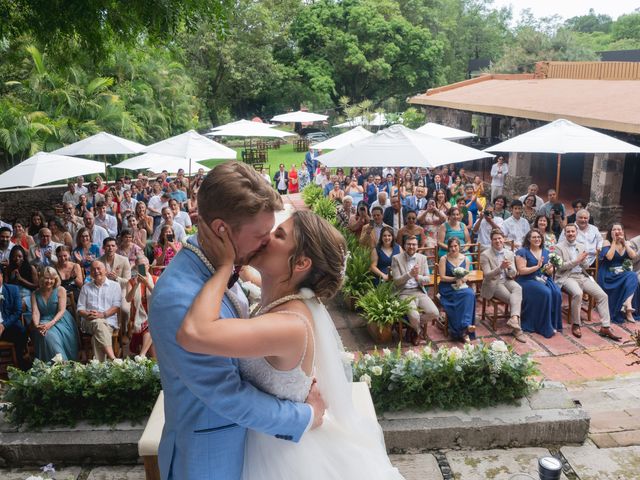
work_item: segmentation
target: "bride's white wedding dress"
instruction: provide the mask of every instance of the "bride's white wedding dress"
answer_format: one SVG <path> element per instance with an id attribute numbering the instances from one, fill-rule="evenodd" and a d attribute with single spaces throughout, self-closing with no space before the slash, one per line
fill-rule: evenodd
<path id="1" fill-rule="evenodd" d="M 305 433 L 299 443 L 283 440 L 250 430 L 247 435 L 242 480 L 248 480 L 365 480 L 403 480 L 402 476 L 391 464 L 387 456 L 381 428 L 375 420 L 363 417 L 356 412 L 351 402 L 351 385 L 346 376 L 342 358 L 343 348 L 338 334 L 326 309 L 313 295 L 311 291 L 306 289 L 301 292 L 307 305 L 312 313 L 315 326 L 315 333 L 308 327 L 314 341 L 315 351 L 313 363 L 315 377 L 328 409 L 321 427 Z M 263 358 L 240 359 L 240 368 L 243 378 L 262 390 L 280 398 L 304 403 L 313 380 L 301 369 L 303 354 L 300 364 L 290 371 L 278 371 Z"/>

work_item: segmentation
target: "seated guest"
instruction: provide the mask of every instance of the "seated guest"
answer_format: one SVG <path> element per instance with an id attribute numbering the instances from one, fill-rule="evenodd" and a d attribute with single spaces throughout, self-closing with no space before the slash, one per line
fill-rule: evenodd
<path id="1" fill-rule="evenodd" d="M 387 208 L 391 206 L 391 202 L 388 198 L 387 193 L 383 191 L 380 191 L 377 196 L 377 200 L 372 203 L 371 206 L 370 210 L 373 211 L 373 207 L 374 208 L 378 206 L 382 208 L 384 213 Z"/>
<path id="2" fill-rule="evenodd" d="M 485 208 L 487 204 L 487 200 L 483 182 L 480 176 L 476 175 L 473 180 L 472 184 L 474 189 L 474 194 L 478 203 L 480 207 Z"/>
<path id="3" fill-rule="evenodd" d="M 507 199 L 504 195 L 500 195 L 495 198 L 493 202 L 494 208 L 494 217 L 499 217 L 505 220 L 511 216 L 511 214 L 506 207 L 508 202 L 507 203 Z"/>
<path id="4" fill-rule="evenodd" d="M 403 205 L 410 211 L 414 211 L 419 212 L 426 209 L 427 203 L 428 201 L 426 197 L 426 188 L 422 186 L 417 186 L 415 189 L 415 194 L 411 196 L 406 197 Z"/>
<path id="5" fill-rule="evenodd" d="M 323 189 L 323 194 L 326 198 L 327 197 L 329 196 L 331 191 L 334 189 L 334 185 L 337 183 L 340 190 L 340 184 L 338 178 L 338 176 L 334 174 L 331 175 L 329 175 L 328 181 L 324 184 Z"/>
<path id="6" fill-rule="evenodd" d="M 38 241 L 29 251 L 29 259 L 32 264 L 38 268 L 54 265 L 57 260 L 55 254 L 55 250 L 60 244 L 52 241 L 52 234 L 50 229 L 45 227 L 39 230 Z"/>
<path id="7" fill-rule="evenodd" d="M 345 195 L 342 200 L 341 204 L 337 205 L 336 211 L 337 215 L 337 219 L 340 226 L 344 228 L 348 228 L 349 222 L 351 216 L 356 214 L 356 210 L 353 204 L 353 200 L 351 196 Z"/>
<path id="8" fill-rule="evenodd" d="M 115 216 L 107 213 L 107 207 L 105 202 L 98 202 L 96 206 L 95 213 L 95 225 L 104 228 L 108 233 L 110 237 L 116 237 L 118 229 L 117 224 L 117 220 Z"/>
<path id="9" fill-rule="evenodd" d="M 11 251 L 15 245 L 11 240 L 11 229 L 7 227 L 3 226 L 0 229 L 0 268 L 4 269 L 8 265 L 9 261 L 9 256 Z"/>
<path id="10" fill-rule="evenodd" d="M 522 288 L 523 296 L 521 323 L 522 329 L 527 332 L 535 332 L 547 338 L 552 337 L 556 332 L 562 330 L 562 313 L 561 308 L 562 298 L 561 291 L 552 279 L 553 267 L 549 262 L 549 251 L 544 248 L 542 235 L 539 230 L 533 229 L 528 232 L 523 241 L 523 246 L 516 251 L 516 265 L 519 275 L 516 280 Z"/>
<path id="11" fill-rule="evenodd" d="M 48 220 L 48 225 L 52 235 L 51 236 L 53 242 L 73 248 L 73 240 L 71 235 L 65 226 L 62 220 L 58 217 L 54 217 Z"/>
<path id="12" fill-rule="evenodd" d="M 459 277 L 454 274 L 454 269 L 459 267 L 469 271 L 469 266 L 466 256 L 462 254 L 459 238 L 451 237 L 447 243 L 447 254 L 441 257 L 439 261 L 439 285 L 440 301 L 447 315 L 449 332 L 453 338 L 469 344 L 475 336 L 475 313 L 476 301 L 473 289 L 469 288 L 464 277 Z"/>
<path id="13" fill-rule="evenodd" d="M 125 228 L 120 234 L 118 248 L 116 253 L 128 259 L 131 267 L 133 268 L 135 266 L 137 257 L 145 255 L 143 249 L 135 243 L 133 241 L 133 236 L 131 230 Z"/>
<path id="14" fill-rule="evenodd" d="M 61 245 L 56 249 L 56 253 L 58 260 L 55 266 L 55 269 L 60 279 L 62 288 L 64 288 L 67 294 L 72 293 L 75 300 L 77 300 L 84 281 L 84 275 L 81 266 L 77 263 L 71 261 L 71 250 L 65 245 Z"/>
<path id="15" fill-rule="evenodd" d="M 336 202 L 341 202 L 344 197 L 344 192 L 345 191 L 341 190 L 340 185 L 338 181 L 333 182 L 333 183 L 328 195 L 329 199 L 330 199 Z"/>
<path id="16" fill-rule="evenodd" d="M 192 222 L 190 217 L 188 213 L 181 210 L 181 207 L 178 201 L 172 198 L 168 203 L 169 208 L 170 208 L 173 215 L 174 222 L 180 224 L 185 230 L 192 227 Z"/>
<path id="17" fill-rule="evenodd" d="M 27 232 L 23 223 L 19 221 L 15 221 L 13 228 L 13 235 L 11 238 L 11 242 L 15 245 L 20 245 L 24 250 L 28 252 L 35 243 L 33 239 Z"/>
<path id="18" fill-rule="evenodd" d="M 377 285 L 382 281 L 389 281 L 389 272 L 393 257 L 401 252 L 399 244 L 394 241 L 393 228 L 386 226 L 382 228 L 379 240 L 375 248 L 371 250 L 371 263 L 370 270 L 374 275 L 374 284 Z"/>
<path id="19" fill-rule="evenodd" d="M 119 284 L 108 279 L 105 265 L 97 259 L 91 263 L 90 270 L 91 282 L 85 284 L 82 288 L 77 305 L 78 314 L 81 318 L 81 327 L 83 331 L 92 335 L 92 343 L 94 358 L 103 361 L 106 357 L 111 360 L 115 359 L 112 343 L 112 332 L 119 329 L 118 317 L 122 300 L 122 291 Z"/>
<path id="20" fill-rule="evenodd" d="M 105 238 L 109 237 L 108 231 L 104 228 L 100 226 L 95 224 L 95 217 L 93 213 L 88 212 L 83 216 L 84 226 L 88 229 L 93 243 L 97 245 L 101 245 Z M 79 245 L 76 241 L 76 247 Z M 77 233 L 76 238 L 77 240 Z"/>
<path id="21" fill-rule="evenodd" d="M 75 182 L 71 181 L 72 182 L 68 182 L 68 189 L 64 193 L 62 199 L 62 203 L 73 203 L 74 205 L 78 203 L 80 193 L 76 191 L 76 186 Z"/>
<path id="22" fill-rule="evenodd" d="M 533 223 L 532 228 L 535 228 L 539 230 L 543 236 L 543 239 L 544 247 L 552 252 L 557 242 L 556 236 L 549 228 L 549 219 L 544 215 L 537 215 Z"/>
<path id="23" fill-rule="evenodd" d="M 187 196 L 186 192 L 182 188 L 182 182 L 177 179 L 170 183 L 169 184 L 169 192 L 170 198 L 175 200 L 179 202 L 180 208 L 185 204 L 187 200 Z"/>
<path id="24" fill-rule="evenodd" d="M 542 198 L 537 195 L 538 191 L 538 185 L 536 184 L 531 184 L 529 186 L 526 194 L 519 197 L 519 202 L 524 202 L 525 198 L 529 195 L 533 195 L 535 198 L 534 208 L 536 208 L 536 210 L 542 206 L 544 202 Z"/>
<path id="25" fill-rule="evenodd" d="M 449 201 L 453 203 L 453 204 L 457 204 L 458 198 L 464 198 L 465 194 L 465 183 L 463 183 L 462 178 L 458 174 L 449 189 Z"/>
<path id="26" fill-rule="evenodd" d="M 76 239 L 76 248 L 72 251 L 74 261 L 80 265 L 83 269 L 85 278 L 90 277 L 90 273 L 91 263 L 100 256 L 100 247 L 96 244 L 92 242 L 92 237 L 88 228 L 84 227 L 78 231 Z"/>
<path id="27" fill-rule="evenodd" d="M 20 295 L 24 303 L 24 311 L 31 312 L 31 294 L 38 286 L 38 272 L 36 267 L 30 264 L 27 260 L 27 256 L 26 252 L 20 245 L 16 245 L 11 251 L 9 258 L 9 262 L 6 268 L 6 283 L 16 286 L 19 290 Z"/>
<path id="28" fill-rule="evenodd" d="M 158 241 L 153 248 L 153 255 L 154 259 L 153 264 L 153 275 L 160 275 L 165 267 L 166 267 L 182 247 L 182 243 L 177 241 L 172 227 L 168 225 L 160 226 L 160 232 Z"/>
<path id="29" fill-rule="evenodd" d="M 155 353 L 153 349 L 152 340 L 148 324 L 148 307 L 155 283 L 157 280 L 157 276 L 152 276 L 149 271 L 149 263 L 145 256 L 140 256 L 136 261 L 137 270 L 129 281 L 127 287 L 125 301 L 131 305 L 127 331 L 127 334 L 130 338 L 129 349 L 131 353 L 138 354 L 145 357 L 149 351 L 151 357 L 155 357 Z"/>
<path id="30" fill-rule="evenodd" d="M 23 370 L 26 370 L 28 366 L 24 356 L 26 350 L 27 340 L 27 336 L 25 328 L 21 320 L 22 308 L 21 294 L 16 286 L 5 284 L 2 272 L 0 270 L 0 294 L 3 298 L 0 302 L 0 340 L 10 342 L 14 344 L 19 367 Z"/>
<path id="31" fill-rule="evenodd" d="M 417 225 L 417 213 L 414 211 L 409 211 L 406 216 L 406 224 L 397 232 L 396 241 L 399 245 L 404 243 L 405 239 L 410 236 L 415 236 L 418 241 L 419 248 L 425 248 L 427 243 L 426 235 L 423 228 Z"/>
<path id="32" fill-rule="evenodd" d="M 372 248 L 374 248 L 379 239 L 382 227 L 389 226 L 383 222 L 383 209 L 379 206 L 371 208 L 371 214 L 372 218 L 371 222 L 361 228 L 360 244 Z"/>
<path id="33" fill-rule="evenodd" d="M 587 259 L 588 255 L 583 244 L 577 241 L 577 227 L 573 224 L 568 224 L 565 228 L 565 239 L 557 244 L 554 252 L 563 260 L 563 264 L 557 269 L 556 282 L 568 295 L 571 303 L 571 315 L 572 333 L 576 338 L 581 338 L 581 314 L 583 293 L 587 293 L 595 299 L 597 310 L 602 322 L 602 326 L 599 331 L 600 336 L 611 338 L 615 341 L 619 341 L 620 337 L 614 334 L 610 326 L 610 316 L 608 296 L 586 270 L 588 266 Z"/>
<path id="34" fill-rule="evenodd" d="M 496 229 L 501 231 L 501 227 L 505 221 L 502 218 L 494 216 L 493 206 L 488 205 L 486 209 L 479 213 L 478 219 L 473 227 L 473 231 L 477 236 L 477 243 L 479 244 L 481 252 L 492 245 L 491 234 Z"/>
<path id="35" fill-rule="evenodd" d="M 461 223 L 465 225 L 469 231 L 473 226 L 473 216 L 471 212 L 467 209 L 466 202 L 464 197 L 459 197 L 456 204 L 460 212 L 461 216 Z"/>
<path id="36" fill-rule="evenodd" d="M 441 174 L 437 173 L 436 173 L 433 178 L 433 182 L 432 184 L 427 186 L 434 194 L 434 198 L 435 198 L 435 194 L 438 190 L 442 190 L 446 197 L 447 194 L 448 184 L 443 182 Z"/>
<path id="37" fill-rule="evenodd" d="M 450 238 L 455 237 L 459 239 L 464 251 L 464 246 L 470 244 L 470 235 L 466 226 L 461 221 L 461 213 L 459 207 L 452 207 L 448 213 L 448 220 L 443 224 L 439 228 L 438 236 L 439 256 L 445 256 L 448 249 L 448 242 Z"/>
<path id="38" fill-rule="evenodd" d="M 197 191 L 195 190 L 191 190 L 189 197 L 187 201 L 187 212 L 189 216 L 192 225 L 193 225 L 198 223 L 198 212 Z M 269 181 L 270 184 L 270 178 Z"/>
<path id="39" fill-rule="evenodd" d="M 150 237 L 153 233 L 153 227 L 154 221 L 153 217 L 147 214 L 147 206 L 142 200 L 136 204 L 135 212 L 135 216 L 138 221 L 138 227 L 145 230 L 147 233 L 147 237 Z"/>
<path id="40" fill-rule="evenodd" d="M 123 191 L 123 199 L 120 204 L 120 212 L 121 218 L 125 218 L 129 215 L 134 213 L 138 200 L 133 197 L 135 186 L 133 184 L 132 189 L 128 189 Z"/>
<path id="41" fill-rule="evenodd" d="M 395 196 L 391 198 L 390 207 L 385 209 L 383 215 L 383 222 L 388 225 L 392 226 L 396 235 L 401 228 L 406 227 L 408 211 L 407 207 L 403 206 L 399 196 Z"/>
<path id="42" fill-rule="evenodd" d="M 99 259 L 106 266 L 106 275 L 109 280 L 116 282 L 124 289 L 131 277 L 131 267 L 127 257 L 117 254 L 117 242 L 115 238 L 108 237 L 103 243 L 103 248 L 104 254 Z"/>
<path id="43" fill-rule="evenodd" d="M 579 199 L 572 201 L 573 213 L 567 216 L 566 219 L 567 224 L 576 223 L 577 221 L 577 215 L 578 211 L 586 208 L 586 201 Z M 589 223 L 593 225 L 594 224 L 593 220 L 589 217 Z"/>
<path id="44" fill-rule="evenodd" d="M 171 209 L 167 206 L 162 209 L 162 221 L 155 230 L 152 239 L 153 242 L 158 242 L 158 238 L 160 234 L 162 227 L 167 226 L 171 227 L 175 235 L 175 240 L 179 243 L 184 243 L 186 240 L 186 234 L 185 230 L 182 225 L 174 221 L 173 213 Z"/>
<path id="45" fill-rule="evenodd" d="M 522 217 L 523 209 L 522 201 L 514 200 L 511 205 L 512 215 L 503 223 L 502 230 L 507 240 L 512 242 L 514 249 L 517 249 L 521 247 L 523 243 L 525 235 L 530 231 L 530 224 L 526 219 Z"/>
<path id="46" fill-rule="evenodd" d="M 552 214 L 552 210 L 558 210 L 562 217 L 562 219 L 566 219 L 566 213 L 565 208 L 563 204 L 559 202 L 556 190 L 554 189 L 548 189 L 547 200 L 543 205 L 539 207 L 538 212 L 539 213 L 551 218 Z"/>
<path id="47" fill-rule="evenodd" d="M 426 247 L 435 247 L 437 244 L 437 238 L 439 227 L 447 220 L 447 216 L 438 209 L 437 210 L 435 200 L 429 199 L 424 210 L 420 211 L 417 218 L 418 225 L 424 228 L 426 240 Z"/>
<path id="48" fill-rule="evenodd" d="M 566 221 L 564 216 L 561 212 L 561 204 L 554 204 L 551 210 L 551 214 L 549 218 L 549 231 L 553 233 L 557 239 L 563 232 Z"/>
<path id="49" fill-rule="evenodd" d="M 452 206 L 457 206 L 457 203 L 452 204 L 448 201 L 444 190 L 435 190 L 433 198 L 436 204 L 436 208 L 441 211 L 445 215 L 447 215 L 449 210 Z"/>
<path id="50" fill-rule="evenodd" d="M 78 352 L 78 338 L 77 327 L 72 315 L 67 309 L 67 294 L 55 269 L 51 267 L 45 267 L 40 277 L 40 286 L 32 295 L 32 323 L 34 328 L 32 335 L 34 343 L 36 358 L 48 363 L 55 355 L 60 354 L 64 360 L 76 360 Z"/>
<path id="51" fill-rule="evenodd" d="M 494 229 L 491 233 L 491 248 L 484 249 L 480 256 L 480 264 L 483 274 L 483 281 L 481 289 L 481 296 L 487 300 L 495 298 L 509 305 L 511 317 L 506 324 L 513 329 L 512 334 L 517 341 L 525 344 L 526 340 L 522 332 L 520 321 L 522 297 L 522 289 L 515 279 L 517 275 L 514 253 L 509 249 L 504 248 L 504 235 L 500 229 Z"/>
<path id="52" fill-rule="evenodd" d="M 439 317 L 439 311 L 427 293 L 426 286 L 430 278 L 427 257 L 417 252 L 418 242 L 415 237 L 406 237 L 403 252 L 393 256 L 391 269 L 394 283 L 399 293 L 400 298 L 411 298 L 411 310 L 408 315 L 412 330 L 412 344 L 417 345 L 426 340 L 427 322 Z"/>
<path id="53" fill-rule="evenodd" d="M 626 240 L 624 229 L 620 223 L 614 223 L 607 233 L 607 237 L 599 256 L 600 261 L 598 271 L 598 283 L 608 296 L 610 317 L 612 322 L 622 324 L 625 320 L 629 322 L 635 322 L 633 301 L 638 294 L 638 278 L 635 272 L 626 270 L 623 265 L 626 260 L 635 260 L 638 254 L 633 249 L 631 243 Z"/>
<path id="54" fill-rule="evenodd" d="M 45 218 L 41 211 L 36 211 L 31 214 L 30 218 L 30 222 L 28 228 L 28 234 L 36 241 L 38 237 L 40 229 L 46 227 Z"/>
<path id="55" fill-rule="evenodd" d="M 474 224 L 478 217 L 478 213 L 482 211 L 483 207 L 479 200 L 475 192 L 474 184 L 466 184 L 465 187 L 465 206 L 468 211 L 471 212 L 472 218 L 468 225 L 470 228 Z"/>
<path id="56" fill-rule="evenodd" d="M 90 207 L 87 197 L 87 195 L 83 194 L 79 196 L 79 202 L 74 206 L 75 210 L 75 215 L 82 219 L 87 212 L 92 212 L 92 207 Z"/>
<path id="57" fill-rule="evenodd" d="M 523 202 L 523 217 L 528 221 L 531 226 L 535 220 L 536 216 L 538 215 L 538 211 L 535 206 L 535 195 L 527 195 Z"/>
<path id="58" fill-rule="evenodd" d="M 64 203 L 63 206 L 63 216 L 61 220 L 65 231 L 68 232 L 72 243 L 73 244 L 69 245 L 71 249 L 74 248 L 73 242 L 76 236 L 78 229 L 84 226 L 82 219 L 76 215 L 76 209 L 74 204 L 70 203 Z M 58 243 L 64 243 L 63 241 Z"/>
<path id="59" fill-rule="evenodd" d="M 598 228 L 594 225 L 590 224 L 590 213 L 585 209 L 576 212 L 577 241 L 585 245 L 585 249 L 588 254 L 587 260 L 590 267 L 594 263 L 596 256 L 602 248 L 603 244 L 603 238 Z M 564 240 L 564 232 L 559 236 L 559 241 Z"/>
<path id="60" fill-rule="evenodd" d="M 638 235 L 630 240 L 631 247 L 633 248 L 636 253 L 640 252 L 640 235 Z M 634 261 L 633 264 L 633 270 L 638 274 L 639 282 L 640 280 L 640 255 L 638 255 Z"/>
<path id="61" fill-rule="evenodd" d="M 361 240 L 362 228 L 369 224 L 371 220 L 367 204 L 365 201 L 362 201 L 358 204 L 355 215 L 350 216 L 348 228 L 357 238 Z"/>
<path id="62" fill-rule="evenodd" d="M 357 176 L 352 176 L 350 182 L 345 189 L 345 195 L 350 195 L 354 200 L 355 205 L 362 200 L 364 191 L 362 186 L 357 184 Z"/>
<path id="63" fill-rule="evenodd" d="M 139 228 L 138 218 L 133 215 L 127 216 L 127 229 L 130 233 L 133 241 L 139 248 L 143 250 L 146 248 L 147 240 L 147 231 L 143 228 Z"/>

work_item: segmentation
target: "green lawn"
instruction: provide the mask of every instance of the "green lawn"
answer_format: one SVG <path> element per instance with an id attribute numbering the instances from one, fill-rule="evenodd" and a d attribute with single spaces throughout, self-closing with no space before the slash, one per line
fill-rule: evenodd
<path id="1" fill-rule="evenodd" d="M 278 149 L 268 149 L 268 161 L 271 177 L 277 171 L 280 163 L 285 165 L 286 170 L 290 169 L 291 165 L 295 163 L 297 168 L 304 161 L 305 153 L 307 152 L 295 152 L 293 149 L 293 144 L 284 144 Z M 211 168 L 224 161 L 218 160 L 208 160 L 208 161 L 199 162 Z M 238 152 L 238 161 L 241 157 L 240 151 L 243 149 L 239 147 L 234 149 Z"/>

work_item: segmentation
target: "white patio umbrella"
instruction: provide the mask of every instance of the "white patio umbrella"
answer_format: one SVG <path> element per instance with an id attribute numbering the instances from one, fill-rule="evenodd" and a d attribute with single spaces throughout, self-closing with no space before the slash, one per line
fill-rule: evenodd
<path id="1" fill-rule="evenodd" d="M 501 152 L 556 153 L 557 157 L 556 190 L 559 194 L 561 159 L 562 154 L 569 153 L 640 153 L 640 148 L 610 136 L 579 125 L 565 119 L 558 119 L 548 124 L 488 148 L 484 151 Z"/>
<path id="2" fill-rule="evenodd" d="M 326 115 L 318 114 L 310 112 L 302 111 L 298 111 L 296 112 L 291 112 L 274 116 L 271 120 L 275 122 L 286 123 L 309 123 L 319 121 L 324 121 L 329 117 Z"/>
<path id="3" fill-rule="evenodd" d="M 494 156 L 482 151 L 453 142 L 417 132 L 401 125 L 395 125 L 380 131 L 372 136 L 348 145 L 318 157 L 318 161 L 330 167 L 410 166 L 432 168 L 443 165 L 474 160 Z"/>
<path id="4" fill-rule="evenodd" d="M 78 176 L 105 173 L 105 164 L 101 162 L 44 152 L 40 152 L 24 161 L 0 175 L 0 188 L 25 187 L 32 187 L 60 180 Z"/>
<path id="5" fill-rule="evenodd" d="M 132 154 L 141 152 L 146 146 L 105 132 L 101 132 L 51 152 L 55 154 L 75 156 L 76 155 L 100 155 L 123 154 Z"/>
<path id="6" fill-rule="evenodd" d="M 211 169 L 195 161 L 187 159 L 183 157 L 179 157 L 150 152 L 130 158 L 114 166 L 115 168 L 119 168 L 133 170 L 147 169 L 157 173 L 166 170 L 170 173 L 175 173 L 181 169 L 187 172 L 196 170 L 202 168 L 207 172 Z"/>
<path id="7" fill-rule="evenodd" d="M 415 130 L 418 132 L 428 134 L 440 138 L 450 140 L 457 140 L 475 137 L 475 134 L 462 130 L 446 126 L 431 122 L 429 122 Z"/>
<path id="8" fill-rule="evenodd" d="M 321 150 L 320 149 L 334 150 L 374 135 L 372 133 L 360 126 L 358 126 L 348 131 L 330 138 L 329 139 L 314 145 L 313 148 Z"/>
<path id="9" fill-rule="evenodd" d="M 199 134 L 193 130 L 186 132 L 155 143 L 144 148 L 143 151 L 147 153 L 158 153 L 164 155 L 175 156 L 196 161 L 211 159 L 236 159 L 237 155 L 235 151 L 208 138 Z"/>
<path id="10" fill-rule="evenodd" d="M 358 116 L 351 119 L 343 123 L 332 126 L 335 128 L 352 128 L 358 126 L 384 126 L 391 122 L 384 113 L 375 113 L 371 118 L 364 116 Z"/>
<path id="11" fill-rule="evenodd" d="M 276 126 L 262 123 L 245 120 L 240 120 L 235 122 L 230 123 L 217 127 L 211 129 L 211 131 L 204 135 L 209 136 L 222 136 L 245 137 L 261 137 L 282 138 L 290 136 L 296 136 L 297 134 L 280 130 L 276 128 L 272 128 Z"/>

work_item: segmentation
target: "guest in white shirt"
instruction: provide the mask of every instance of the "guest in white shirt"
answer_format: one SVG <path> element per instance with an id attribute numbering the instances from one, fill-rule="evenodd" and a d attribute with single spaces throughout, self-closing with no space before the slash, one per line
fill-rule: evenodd
<path id="1" fill-rule="evenodd" d="M 383 213 L 389 207 L 391 207 L 391 202 L 388 198 L 387 193 L 383 191 L 380 191 L 377 195 L 377 200 L 372 203 L 370 210 L 377 206 L 381 207 L 383 209 Z"/>
<path id="2" fill-rule="evenodd" d="M 0 227 L 0 267 L 6 267 L 9 263 L 9 255 L 12 249 L 15 245 L 11 240 L 11 231 L 8 227 Z"/>
<path id="3" fill-rule="evenodd" d="M 504 186 L 505 179 L 508 174 L 508 165 L 504 163 L 504 156 L 498 156 L 497 163 L 493 164 L 491 170 L 491 201 L 494 201 L 496 197 L 502 195 Z"/>
<path id="4" fill-rule="evenodd" d="M 584 244 L 587 255 L 586 263 L 590 266 L 594 263 L 597 253 L 602 249 L 603 243 L 603 237 L 597 227 L 589 223 L 590 218 L 590 214 L 585 208 L 576 212 L 576 224 L 578 228 L 577 235 L 577 241 Z M 560 236 L 559 241 L 565 240 L 565 233 L 564 230 Z"/>
<path id="5" fill-rule="evenodd" d="M 502 229 L 507 239 L 513 242 L 514 246 L 514 250 L 521 247 L 525 236 L 530 230 L 530 223 L 522 216 L 523 208 L 522 202 L 518 200 L 514 200 L 511 205 L 512 216 L 505 220 L 502 226 Z"/>
<path id="6" fill-rule="evenodd" d="M 132 193 L 130 189 L 128 189 L 123 191 L 123 198 L 120 204 L 120 213 L 123 219 L 127 217 L 129 213 L 135 213 L 135 207 L 138 201 L 134 198 L 132 198 Z"/>
<path id="7" fill-rule="evenodd" d="M 63 204 L 69 202 L 78 205 L 80 193 L 76 191 L 76 186 L 74 182 L 68 182 L 68 190 L 64 192 L 62 200 Z"/>
<path id="8" fill-rule="evenodd" d="M 107 214 L 107 208 L 105 202 L 98 202 L 96 209 L 95 224 L 105 229 L 111 237 L 117 237 L 118 230 L 117 225 L 117 221 L 115 217 L 111 215 Z"/>
<path id="9" fill-rule="evenodd" d="M 491 234 L 493 230 L 498 229 L 502 231 L 502 227 L 504 223 L 503 219 L 499 217 L 494 217 L 493 212 L 493 206 L 487 205 L 484 211 L 480 211 L 478 214 L 478 218 L 473 227 L 473 232 L 477 234 L 477 240 L 480 246 L 480 250 L 482 251 L 486 248 L 490 247 L 492 243 L 491 238 Z"/>
<path id="10" fill-rule="evenodd" d="M 86 194 L 88 193 L 88 189 L 84 184 L 84 179 L 81 175 L 76 178 L 76 186 L 75 190 L 79 195 Z"/>
<path id="11" fill-rule="evenodd" d="M 191 219 L 188 213 L 184 211 L 180 210 L 180 203 L 176 199 L 172 199 L 167 203 L 172 212 L 174 221 L 182 226 L 185 230 L 192 227 Z"/>
<path id="12" fill-rule="evenodd" d="M 112 332 L 119 329 L 118 317 L 122 301 L 122 289 L 118 283 L 108 279 L 106 275 L 106 267 L 100 260 L 94 260 L 91 265 L 90 269 L 92 281 L 82 287 L 77 304 L 77 311 L 81 319 L 81 326 L 82 330 L 92 335 L 92 344 L 94 355 L 99 361 L 103 361 L 106 357 L 111 360 L 115 359 L 112 343 Z"/>
<path id="13" fill-rule="evenodd" d="M 91 242 L 98 245 L 102 245 L 104 240 L 105 239 L 110 236 L 107 230 L 104 228 L 95 224 L 95 218 L 92 212 L 86 212 L 83 218 L 84 222 L 84 226 L 88 229 L 91 237 Z"/>
<path id="14" fill-rule="evenodd" d="M 529 185 L 528 190 L 526 194 L 521 196 L 519 199 L 520 202 L 524 202 L 525 198 L 529 195 L 531 195 L 535 196 L 536 201 L 534 206 L 537 210 L 538 209 L 543 205 L 544 201 L 542 198 L 537 195 L 538 191 L 538 185 L 537 184 L 533 184 Z"/>
<path id="15" fill-rule="evenodd" d="M 153 243 L 157 243 L 163 226 L 166 225 L 170 226 L 173 228 L 175 235 L 175 241 L 182 243 L 186 242 L 186 234 L 185 230 L 181 224 L 177 223 L 174 219 L 173 213 L 170 207 L 164 207 L 162 210 L 162 217 L 163 219 L 159 226 L 155 229 L 152 238 Z"/>

